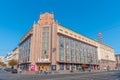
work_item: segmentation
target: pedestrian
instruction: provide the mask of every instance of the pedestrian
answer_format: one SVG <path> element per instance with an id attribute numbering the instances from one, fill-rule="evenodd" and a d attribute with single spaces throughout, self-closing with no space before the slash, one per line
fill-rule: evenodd
<path id="1" fill-rule="evenodd" d="M 21 75 L 22 71 L 21 68 L 18 68 L 18 73 L 20 73 Z"/>
<path id="2" fill-rule="evenodd" d="M 89 72 L 91 72 L 91 70 L 92 69 L 88 68 Z"/>

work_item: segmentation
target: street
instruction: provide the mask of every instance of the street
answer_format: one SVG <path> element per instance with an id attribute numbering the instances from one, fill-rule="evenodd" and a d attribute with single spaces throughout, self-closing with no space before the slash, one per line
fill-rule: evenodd
<path id="1" fill-rule="evenodd" d="M 34 74 L 13 74 L 6 72 L 2 70 L 0 70 L 0 80 L 120 80 L 120 71 L 112 71 L 106 72 L 108 71 L 98 72 L 85 72 L 77 73 L 63 74 L 50 74 L 46 75 Z"/>

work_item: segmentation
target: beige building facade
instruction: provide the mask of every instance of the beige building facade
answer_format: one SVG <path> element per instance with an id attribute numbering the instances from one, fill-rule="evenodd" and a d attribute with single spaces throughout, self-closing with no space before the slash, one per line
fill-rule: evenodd
<path id="1" fill-rule="evenodd" d="M 116 69 L 120 70 L 120 54 L 115 54 L 116 62 Z"/>
<path id="2" fill-rule="evenodd" d="M 2 56 L 0 56 L 0 62 L 4 62 L 4 57 Z"/>
<path id="3" fill-rule="evenodd" d="M 89 68 L 96 70 L 99 69 L 98 56 L 99 58 L 98 51 L 98 47 L 99 49 L 98 42 L 82 35 L 64 27 L 65 26 L 62 26 L 54 20 L 54 14 L 46 13 L 43 14 L 41 14 L 37 24 L 34 24 L 32 28 L 22 37 L 19 46 L 19 52 L 20 50 L 19 59 L 19 63 L 22 69 L 29 70 L 79 70 L 84 67 L 82 66 L 84 65 L 86 69 Z"/>
<path id="4" fill-rule="evenodd" d="M 105 70 L 109 68 L 110 69 L 114 70 L 116 66 L 116 62 L 114 53 L 114 49 L 111 47 L 105 44 L 98 42 L 98 57 L 100 68 L 101 70 Z"/>
<path id="5" fill-rule="evenodd" d="M 16 48 L 12 50 L 12 52 L 6 55 L 4 59 L 4 61 L 8 68 L 9 67 L 10 67 L 8 63 L 9 63 L 9 61 L 13 59 L 18 61 L 19 52 L 19 48 L 17 46 Z M 17 65 L 13 67 L 17 68 L 19 66 Z"/>

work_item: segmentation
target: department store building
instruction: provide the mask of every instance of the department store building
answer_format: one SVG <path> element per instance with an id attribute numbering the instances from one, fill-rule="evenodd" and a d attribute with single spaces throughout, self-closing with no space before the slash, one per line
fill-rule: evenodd
<path id="1" fill-rule="evenodd" d="M 31 29 L 22 37 L 19 46 L 20 53 L 19 56 L 19 64 L 21 68 L 27 70 L 31 70 L 31 66 L 34 66 L 35 70 L 35 71 L 40 70 L 79 70 L 83 67 L 86 69 L 90 68 L 94 70 L 98 70 L 100 67 L 98 57 L 99 57 L 98 52 L 99 45 L 98 47 L 99 42 L 96 41 L 80 34 L 65 27 L 61 25 L 57 22 L 54 19 L 54 14 L 52 13 L 43 13 L 45 14 L 40 14 L 40 17 L 37 24 L 36 22 Z"/>

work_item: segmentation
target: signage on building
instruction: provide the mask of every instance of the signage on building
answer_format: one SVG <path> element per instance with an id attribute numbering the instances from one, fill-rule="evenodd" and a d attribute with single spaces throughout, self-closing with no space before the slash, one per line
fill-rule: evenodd
<path id="1" fill-rule="evenodd" d="M 35 71 L 35 65 L 31 65 L 30 68 L 31 71 Z"/>
<path id="2" fill-rule="evenodd" d="M 38 62 L 49 62 L 49 59 L 44 58 L 46 59 L 40 58 L 42 59 L 38 59 Z"/>

